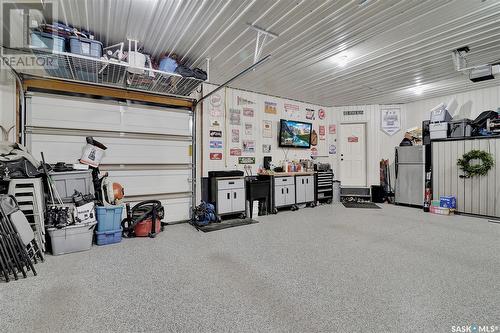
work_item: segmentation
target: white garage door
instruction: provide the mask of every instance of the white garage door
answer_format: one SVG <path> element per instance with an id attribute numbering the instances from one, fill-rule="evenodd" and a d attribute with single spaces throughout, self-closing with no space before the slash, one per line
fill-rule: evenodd
<path id="1" fill-rule="evenodd" d="M 120 183 L 124 186 L 126 194 L 125 201 L 135 203 L 143 200 L 156 199 L 160 200 L 165 204 L 166 222 L 183 221 L 188 219 L 192 200 L 192 159 L 191 155 L 192 131 L 192 111 L 104 100 L 37 93 L 27 96 L 26 121 L 26 144 L 36 159 L 40 159 L 43 151 L 47 163 L 65 162 L 74 164 L 81 157 L 82 149 L 86 143 L 85 136 L 92 136 L 108 147 L 100 167 L 101 171 L 108 171 L 112 180 Z"/>

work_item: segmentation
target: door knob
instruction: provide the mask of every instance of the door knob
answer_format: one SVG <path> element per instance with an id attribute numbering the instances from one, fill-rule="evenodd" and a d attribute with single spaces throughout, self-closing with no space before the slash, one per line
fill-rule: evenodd
<path id="1" fill-rule="evenodd" d="M 341 162 L 342 161 L 345 159 L 341 158 Z"/>

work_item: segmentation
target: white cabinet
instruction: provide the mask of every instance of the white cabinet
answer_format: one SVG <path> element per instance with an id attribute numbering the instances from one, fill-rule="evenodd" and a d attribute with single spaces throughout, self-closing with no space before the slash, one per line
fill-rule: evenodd
<path id="1" fill-rule="evenodd" d="M 314 176 L 297 176 L 295 184 L 296 192 L 296 203 L 308 203 L 314 201 Z"/>
<path id="2" fill-rule="evenodd" d="M 216 198 L 216 209 L 218 215 L 243 213 L 246 211 L 245 198 L 245 183 L 243 178 L 225 179 L 220 179 L 216 178 L 212 184 L 213 198 Z"/>
<path id="3" fill-rule="evenodd" d="M 274 203 L 275 207 L 291 206 L 295 204 L 295 181 L 294 177 L 275 177 L 274 186 Z"/>

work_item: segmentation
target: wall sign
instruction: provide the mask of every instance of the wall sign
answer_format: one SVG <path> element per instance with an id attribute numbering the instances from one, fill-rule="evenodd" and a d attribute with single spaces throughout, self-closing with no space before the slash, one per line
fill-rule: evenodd
<path id="1" fill-rule="evenodd" d="M 222 160 L 222 155 L 223 157 L 222 153 L 210 153 L 210 160 Z"/>
<path id="2" fill-rule="evenodd" d="M 251 123 L 245 123 L 245 135 L 248 136 L 252 136 L 253 134 L 253 124 Z"/>
<path id="3" fill-rule="evenodd" d="M 315 111 L 314 109 L 306 108 L 306 119 L 311 120 L 315 120 Z"/>
<path id="4" fill-rule="evenodd" d="M 325 118 L 326 114 L 325 110 L 323 109 L 319 109 L 318 112 L 318 116 L 320 120 L 323 120 Z"/>
<path id="5" fill-rule="evenodd" d="M 251 140 L 243 140 L 243 144 L 242 142 L 243 148 L 243 152 L 248 153 L 255 153 L 255 141 Z"/>
<path id="6" fill-rule="evenodd" d="M 271 102 L 267 102 L 266 100 L 265 104 L 265 108 L 264 109 L 265 113 L 272 114 L 277 114 L 277 103 Z"/>
<path id="7" fill-rule="evenodd" d="M 222 141 L 210 141 L 210 148 L 215 149 L 220 149 L 224 146 L 222 146 Z"/>
<path id="8" fill-rule="evenodd" d="M 230 124 L 233 125 L 240 125 L 241 123 L 241 112 L 239 109 L 231 108 L 229 109 L 230 115 Z"/>
<path id="9" fill-rule="evenodd" d="M 343 111 L 343 115 L 345 116 L 358 115 L 363 115 L 364 113 L 364 111 L 362 110 L 355 110 L 353 111 Z"/>
<path id="10" fill-rule="evenodd" d="M 262 125 L 262 137 L 265 138 L 272 138 L 272 121 L 268 120 L 263 120 Z"/>
<path id="11" fill-rule="evenodd" d="M 232 129 L 232 133 L 231 140 L 232 143 L 239 143 L 240 141 L 240 130 L 238 129 Z"/>
<path id="12" fill-rule="evenodd" d="M 220 125 L 219 121 L 215 120 L 214 119 L 211 123 L 211 126 L 214 127 L 220 127 Z"/>
<path id="13" fill-rule="evenodd" d="M 242 154 L 242 150 L 238 148 L 231 148 L 230 151 L 230 156 L 241 156 Z"/>
<path id="14" fill-rule="evenodd" d="M 247 117 L 254 117 L 254 110 L 252 108 L 248 108 L 247 107 L 243 108 L 243 115 Z"/>
<path id="15" fill-rule="evenodd" d="M 359 140 L 359 138 L 355 136 L 352 136 L 348 137 L 348 142 L 351 143 L 357 143 Z"/>
<path id="16" fill-rule="evenodd" d="M 239 96 L 237 96 L 237 105 L 251 105 L 256 103 L 252 101 L 241 97 Z"/>
<path id="17" fill-rule="evenodd" d="M 271 145 L 269 144 L 263 144 L 262 147 L 262 152 L 265 153 L 271 153 Z"/>
<path id="18" fill-rule="evenodd" d="M 400 123 L 401 114 L 401 110 L 398 108 L 393 108 L 391 109 L 385 109 L 381 110 L 381 130 L 387 134 L 391 136 L 400 131 L 401 127 L 401 121 Z"/>
<path id="19" fill-rule="evenodd" d="M 332 144 L 332 145 L 329 146 L 329 154 L 331 155 L 335 155 L 336 153 L 336 146 Z"/>
<path id="20" fill-rule="evenodd" d="M 310 151 L 311 151 L 311 156 L 318 156 L 318 149 L 316 147 L 312 147 Z"/>
<path id="21" fill-rule="evenodd" d="M 222 137 L 222 131 L 214 130 L 210 130 L 210 134 L 209 132 L 210 137 L 215 137 L 219 138 Z"/>
<path id="22" fill-rule="evenodd" d="M 290 119 L 296 118 L 300 115 L 298 113 L 299 111 L 299 106 L 294 104 L 286 103 L 284 103 L 284 107 L 286 116 Z"/>
<path id="23" fill-rule="evenodd" d="M 319 136 L 320 140 L 325 140 L 326 134 L 326 130 L 324 125 L 320 125 L 319 128 Z"/>
<path id="24" fill-rule="evenodd" d="M 255 164 L 255 157 L 239 157 L 238 160 L 239 164 Z"/>
<path id="25" fill-rule="evenodd" d="M 336 134 L 336 125 L 334 124 L 330 124 L 329 127 L 329 134 Z"/>

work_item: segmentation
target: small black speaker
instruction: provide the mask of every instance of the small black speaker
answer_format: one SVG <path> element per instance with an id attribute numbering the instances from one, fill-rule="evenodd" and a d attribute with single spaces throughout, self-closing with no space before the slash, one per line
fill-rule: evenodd
<path id="1" fill-rule="evenodd" d="M 263 165 L 264 165 L 264 169 L 269 170 L 270 170 L 270 165 L 272 161 L 272 157 L 270 156 L 264 156 Z"/>

